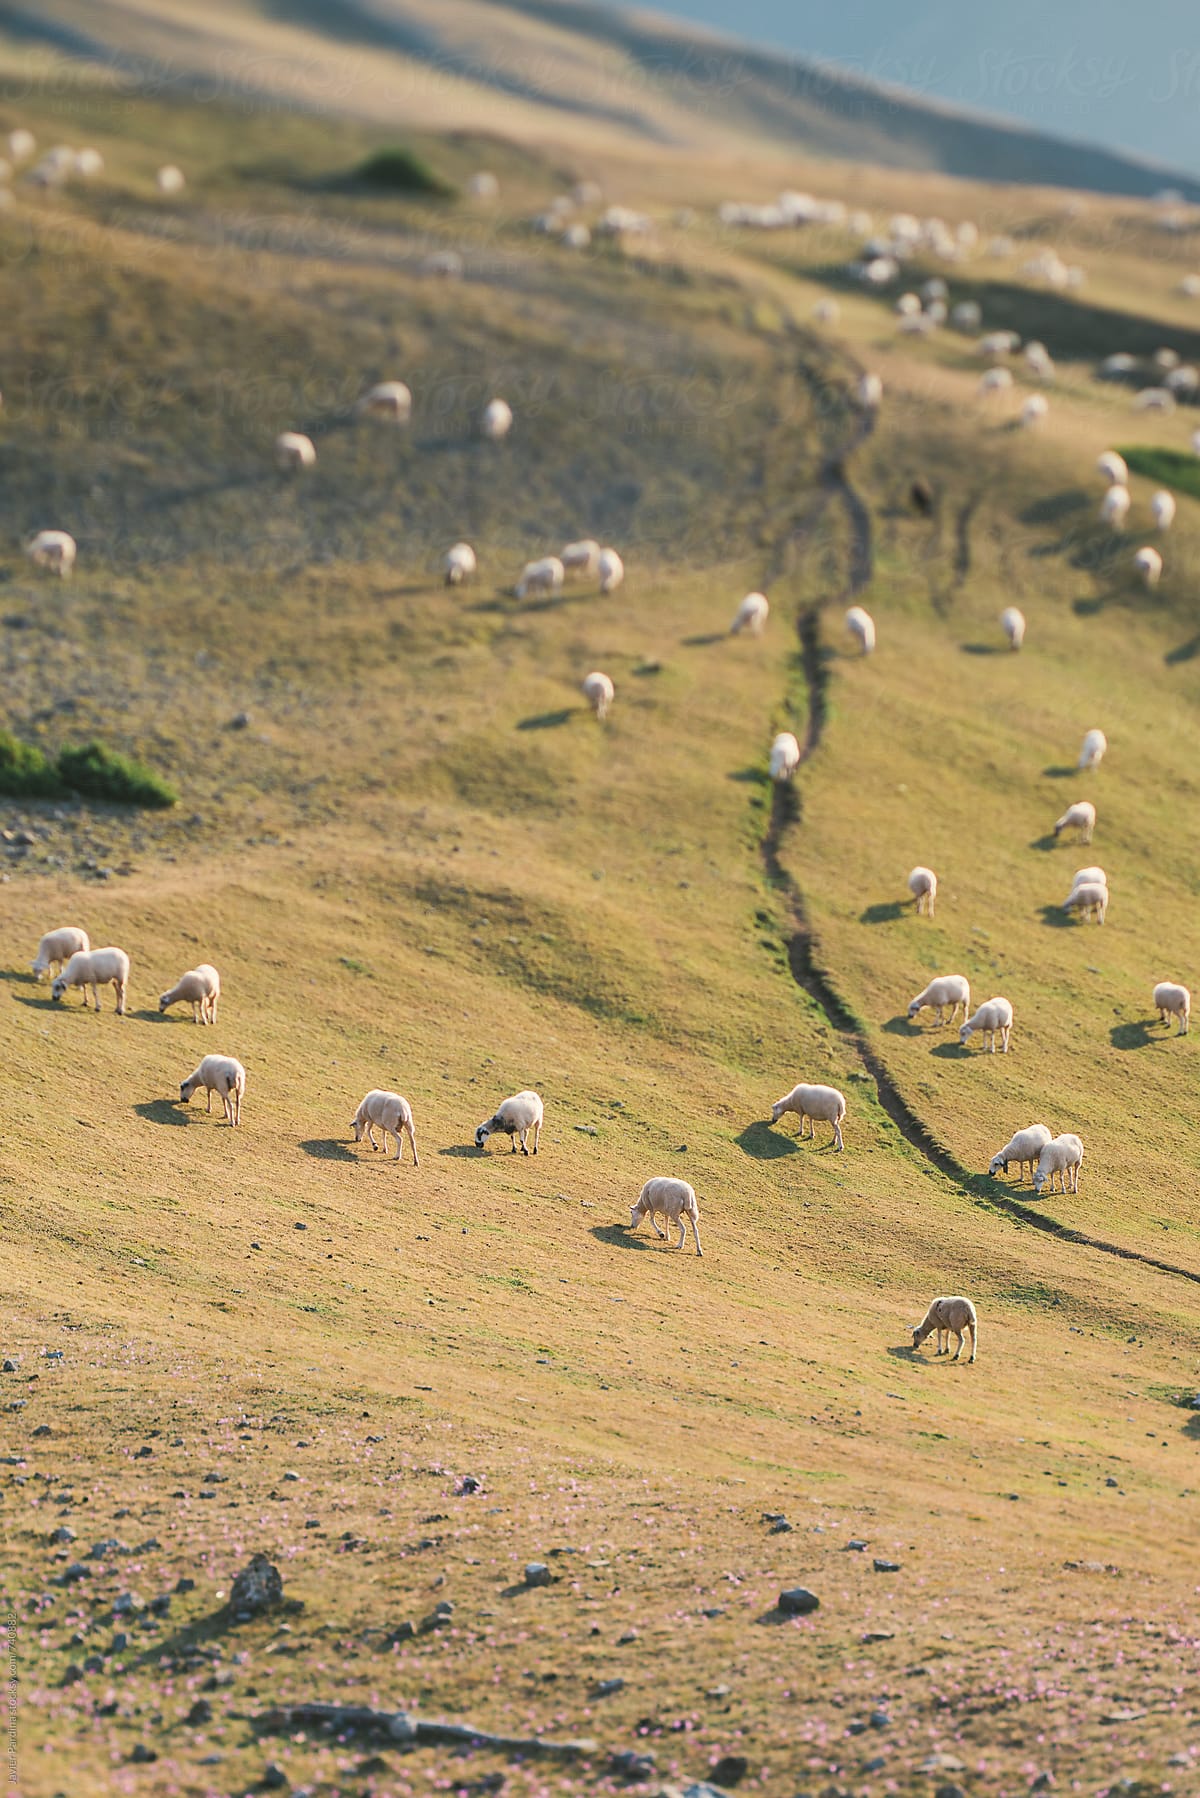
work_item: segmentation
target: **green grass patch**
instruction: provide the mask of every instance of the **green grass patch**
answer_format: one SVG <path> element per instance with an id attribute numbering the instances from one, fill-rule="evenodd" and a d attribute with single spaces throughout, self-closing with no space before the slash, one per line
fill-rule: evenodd
<path id="1" fill-rule="evenodd" d="M 458 191 L 434 170 L 418 153 L 406 147 L 394 147 L 377 151 L 365 159 L 354 172 L 353 179 L 374 189 L 429 198 L 454 199 Z"/>
<path id="2" fill-rule="evenodd" d="M 1200 459 L 1191 453 L 1159 446 L 1135 446 L 1119 450 L 1131 471 L 1193 497 L 1200 498 Z"/>
<path id="3" fill-rule="evenodd" d="M 75 794 L 95 800 L 159 810 L 177 804 L 178 794 L 164 780 L 142 764 L 95 741 L 78 747 L 62 749 L 52 762 L 37 746 L 24 743 L 8 732 L 0 732 L 0 792 L 10 797 L 53 799 Z"/>
<path id="4" fill-rule="evenodd" d="M 62 787 L 58 775 L 41 750 L 35 746 L 23 743 L 7 731 L 0 731 L 0 791 L 13 797 L 52 798 L 62 796 Z"/>

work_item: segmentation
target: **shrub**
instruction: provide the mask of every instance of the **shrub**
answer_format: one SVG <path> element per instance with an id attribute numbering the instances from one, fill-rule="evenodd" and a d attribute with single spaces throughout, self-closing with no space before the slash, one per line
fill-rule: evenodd
<path id="1" fill-rule="evenodd" d="M 456 189 L 440 176 L 415 152 L 406 147 L 379 150 L 368 157 L 355 172 L 355 179 L 376 188 L 426 197 L 447 199 L 455 197 Z"/>
<path id="2" fill-rule="evenodd" d="M 0 731 L 0 792 L 15 797 L 49 798 L 62 797 L 62 783 L 55 769 L 39 748 L 22 742 L 7 731 Z"/>
<path id="3" fill-rule="evenodd" d="M 1157 447 L 1135 446 L 1119 450 L 1131 471 L 1193 497 L 1200 498 L 1200 458 L 1189 452 Z"/>
<path id="4" fill-rule="evenodd" d="M 160 777 L 140 763 L 93 741 L 80 747 L 62 750 L 57 759 L 57 769 L 61 785 L 88 798 L 149 808 L 167 808 L 177 803 L 178 794 Z"/>

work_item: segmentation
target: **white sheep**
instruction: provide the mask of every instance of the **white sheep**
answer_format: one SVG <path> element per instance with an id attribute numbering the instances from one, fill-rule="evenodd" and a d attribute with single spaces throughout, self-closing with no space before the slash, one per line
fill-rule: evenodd
<path id="1" fill-rule="evenodd" d="M 769 764 L 769 773 L 772 781 L 781 782 L 789 780 L 799 765 L 800 761 L 800 746 L 794 734 L 787 732 L 781 732 L 774 739 L 771 746 Z"/>
<path id="2" fill-rule="evenodd" d="M 825 1084 L 798 1084 L 787 1094 L 772 1105 L 771 1123 L 775 1124 L 788 1111 L 800 1116 L 800 1139 L 805 1137 L 805 1121 L 809 1125 L 808 1136 L 815 1140 L 815 1120 L 830 1121 L 833 1131 L 833 1140 L 838 1151 L 844 1151 L 844 1141 L 841 1127 L 846 1115 L 846 1099 L 840 1091 Z"/>
<path id="3" fill-rule="evenodd" d="M 813 308 L 813 317 L 818 324 L 829 325 L 836 324 L 840 318 L 840 306 L 835 300 L 828 298 L 823 298 L 816 303 Z"/>
<path id="4" fill-rule="evenodd" d="M 581 689 L 599 721 L 604 721 L 607 715 L 615 694 L 614 684 L 609 676 L 599 671 L 593 671 L 586 676 L 581 684 Z"/>
<path id="5" fill-rule="evenodd" d="M 39 942 L 35 959 L 32 964 L 32 972 L 39 982 L 48 971 L 59 972 L 75 953 L 87 953 L 90 949 L 90 940 L 87 932 L 80 927 L 59 927 L 45 934 Z"/>
<path id="6" fill-rule="evenodd" d="M 398 425 L 410 422 L 412 410 L 412 393 L 403 381 L 389 380 L 374 385 L 356 402 L 355 411 L 357 416 L 377 419 Z"/>
<path id="7" fill-rule="evenodd" d="M 402 1137 L 407 1134 L 410 1144 L 414 1166 L 419 1167 L 411 1105 L 407 1099 L 395 1092 L 373 1089 L 366 1094 L 359 1104 L 351 1125 L 356 1143 L 365 1135 L 373 1150 L 378 1148 L 373 1132 L 377 1126 L 383 1134 L 383 1150 L 386 1157 L 387 1137 L 389 1133 L 395 1138 L 395 1160 L 402 1161 Z"/>
<path id="8" fill-rule="evenodd" d="M 8 154 L 14 162 L 26 161 L 33 155 L 36 148 L 36 140 L 31 132 L 23 128 L 18 128 L 8 134 L 7 141 Z"/>
<path id="9" fill-rule="evenodd" d="M 1160 553 L 1150 546 L 1143 546 L 1133 556 L 1133 566 L 1146 588 L 1151 589 L 1156 587 L 1161 577 L 1163 569 L 1163 559 Z"/>
<path id="10" fill-rule="evenodd" d="M 25 553 L 34 566 L 64 578 L 70 574 L 76 561 L 77 547 L 75 539 L 66 531 L 54 529 L 45 529 L 39 531 L 25 542 Z"/>
<path id="11" fill-rule="evenodd" d="M 83 179 L 91 179 L 99 175 L 104 170 L 104 159 L 101 153 L 93 147 L 84 147 L 74 154 L 74 172 Z"/>
<path id="12" fill-rule="evenodd" d="M 854 605 L 847 610 L 844 617 L 844 623 L 847 630 L 855 639 L 863 655 L 870 654 L 876 647 L 876 633 L 874 621 L 870 614 L 860 606 Z"/>
<path id="13" fill-rule="evenodd" d="M 1180 1020 L 1178 1034 L 1188 1033 L 1190 1014 L 1190 990 L 1181 984 L 1169 982 L 1160 982 L 1153 988 L 1153 1001 L 1162 1023 L 1168 1024 L 1172 1015 Z"/>
<path id="14" fill-rule="evenodd" d="M 971 1347 L 969 1363 L 975 1363 L 977 1347 L 977 1318 L 974 1304 L 963 1296 L 938 1297 L 931 1303 L 921 1324 L 912 1329 L 912 1344 L 914 1351 L 933 1331 L 937 1333 L 937 1354 L 949 1353 L 949 1337 L 952 1332 L 957 1338 L 957 1348 L 952 1360 L 959 1361 L 965 1335 L 969 1335 Z"/>
<path id="15" fill-rule="evenodd" d="M 1025 428 L 1035 427 L 1044 421 L 1049 411 L 1049 403 L 1043 395 L 1035 394 L 1028 397 L 1023 405 L 1020 416 L 1021 425 Z"/>
<path id="16" fill-rule="evenodd" d="M 1161 531 L 1169 529 L 1176 516 L 1176 502 L 1173 494 L 1166 490 L 1159 490 L 1152 496 L 1150 504 L 1156 528 Z"/>
<path id="17" fill-rule="evenodd" d="M 503 399 L 493 398 L 484 408 L 480 421 L 480 430 L 485 439 L 495 442 L 504 439 L 511 429 L 514 421 L 511 408 Z"/>
<path id="18" fill-rule="evenodd" d="M 1096 464 L 1097 470 L 1109 486 L 1127 486 L 1128 478 L 1128 468 L 1124 459 L 1115 451 L 1109 450 L 1102 453 Z"/>
<path id="19" fill-rule="evenodd" d="M 907 880 L 908 889 L 915 899 L 917 915 L 934 916 L 938 882 L 936 874 L 929 868 L 919 865 L 911 870 Z"/>
<path id="20" fill-rule="evenodd" d="M 1016 606 L 1008 606 L 1000 614 L 1000 623 L 1012 651 L 1019 651 L 1024 641 L 1026 626 L 1024 614 Z"/>
<path id="21" fill-rule="evenodd" d="M 1117 484 L 1109 487 L 1102 500 L 1099 514 L 1101 522 L 1115 529 L 1122 528 L 1129 512 L 1131 501 L 1128 489 L 1122 485 Z"/>
<path id="22" fill-rule="evenodd" d="M 858 380 L 855 390 L 855 402 L 864 410 L 872 411 L 879 408 L 883 395 L 883 384 L 880 376 L 872 372 L 864 372 Z"/>
<path id="23" fill-rule="evenodd" d="M 232 1126 L 240 1125 L 241 1107 L 246 1085 L 246 1072 L 239 1060 L 229 1056 L 211 1054 L 204 1056 L 196 1069 L 180 1086 L 180 1103 L 188 1103 L 194 1092 L 203 1087 L 206 1092 L 206 1113 L 211 1114 L 211 1100 L 214 1090 L 221 1097 L 225 1119 Z"/>
<path id="24" fill-rule="evenodd" d="M 1107 889 L 1107 880 L 1106 871 L 1100 866 L 1091 866 L 1078 869 L 1073 877 L 1071 892 L 1075 891 L 1078 887 L 1084 884 L 1097 884 Z"/>
<path id="25" fill-rule="evenodd" d="M 576 541 L 565 545 L 559 555 L 566 575 L 592 576 L 596 573 L 600 555 L 600 545 L 596 540 L 587 539 Z"/>
<path id="26" fill-rule="evenodd" d="M 493 172 L 482 170 L 470 175 L 467 184 L 467 192 L 471 198 L 489 200 L 497 197 L 499 190 L 499 181 Z"/>
<path id="27" fill-rule="evenodd" d="M 1134 372 L 1137 365 L 1136 357 L 1127 352 L 1117 352 L 1106 356 L 1102 362 L 1098 371 L 1099 378 L 1106 380 L 1119 380 Z M 1106 456 L 1115 457 L 1115 452 L 1106 452 Z M 1106 472 L 1102 467 L 1101 472 Z"/>
<path id="28" fill-rule="evenodd" d="M 169 164 L 160 167 L 156 174 L 156 185 L 159 192 L 165 195 L 172 195 L 181 192 L 185 185 L 185 179 L 183 173 L 177 166 Z"/>
<path id="29" fill-rule="evenodd" d="M 121 949 L 112 946 L 100 949 L 90 949 L 72 954 L 66 965 L 53 981 L 51 998 L 56 1002 L 61 1000 L 69 989 L 77 986 L 82 989 L 83 1003 L 87 1007 L 87 988 L 91 989 L 95 1011 L 100 1012 L 99 986 L 113 983 L 116 994 L 116 1010 L 118 1015 L 124 1015 L 130 966 L 129 956 Z"/>
<path id="30" fill-rule="evenodd" d="M 607 547 L 601 550 L 598 560 L 597 569 L 601 594 L 608 595 L 623 583 L 624 577 L 624 567 L 621 557 L 614 549 Z"/>
<path id="31" fill-rule="evenodd" d="M 316 450 L 310 438 L 302 433 L 287 431 L 276 436 L 274 448 L 277 466 L 284 472 L 294 472 L 312 468 L 316 462 Z"/>
<path id="32" fill-rule="evenodd" d="M 1069 1190 L 1077 1193 L 1081 1165 L 1084 1154 L 1082 1142 L 1076 1134 L 1064 1133 L 1054 1138 L 1042 1148 L 1034 1176 L 1035 1191 L 1040 1196 L 1048 1178 L 1053 1193 L 1055 1173 L 1059 1178 L 1059 1191 L 1065 1193 L 1068 1189 L 1068 1176 L 1070 1181 Z"/>
<path id="33" fill-rule="evenodd" d="M 669 1230 L 672 1225 L 678 1225 L 680 1233 L 678 1247 L 683 1248 L 686 1237 L 685 1219 L 690 1221 L 698 1257 L 703 1255 L 698 1233 L 698 1207 L 696 1195 L 691 1185 L 680 1178 L 664 1176 L 652 1178 L 645 1183 L 637 1201 L 631 1208 L 630 1228 L 635 1231 L 643 1216 L 649 1217 L 654 1233 L 660 1240 L 669 1241 Z M 655 1214 L 661 1214 L 668 1227 L 666 1232 L 659 1229 Z"/>
<path id="34" fill-rule="evenodd" d="M 457 586 L 474 577 L 477 570 L 477 558 L 473 547 L 465 542 L 458 542 L 447 551 L 443 561 L 444 583 L 448 586 Z"/>
<path id="35" fill-rule="evenodd" d="M 561 591 L 565 573 L 560 557 L 548 556 L 526 564 L 513 590 L 519 600 L 537 594 L 553 594 Z"/>
<path id="36" fill-rule="evenodd" d="M 1107 751 L 1108 743 L 1105 733 L 1098 728 L 1091 728 L 1086 732 L 1082 742 L 1078 765 L 1082 771 L 1097 767 Z"/>
<path id="37" fill-rule="evenodd" d="M 1096 820 L 1096 808 L 1091 802 L 1081 801 L 1070 804 L 1054 826 L 1054 835 L 1056 839 L 1066 830 L 1077 830 L 1079 842 L 1086 844 L 1091 842 Z"/>
<path id="38" fill-rule="evenodd" d="M 960 1044 L 965 1046 L 974 1032 L 979 1031 L 983 1037 L 985 1051 L 995 1054 L 997 1034 L 1001 1041 L 1001 1053 L 1008 1053 L 1013 1023 L 1013 1007 L 1007 999 L 997 996 L 981 1005 L 974 1014 L 960 1028 Z"/>
<path id="39" fill-rule="evenodd" d="M 730 628 L 730 634 L 745 634 L 760 635 L 769 615 L 769 602 L 762 593 L 753 592 L 746 595 L 740 603 L 734 615 Z"/>
<path id="40" fill-rule="evenodd" d="M 519 1139 L 521 1153 L 528 1156 L 527 1135 L 533 1131 L 533 1155 L 537 1154 L 544 1114 L 543 1100 L 536 1092 L 527 1089 L 507 1098 L 500 1104 L 492 1117 L 479 1125 L 475 1133 L 475 1147 L 482 1150 L 489 1135 L 495 1133 L 508 1133 L 512 1142 L 512 1153 L 516 1153 Z"/>
<path id="41" fill-rule="evenodd" d="M 909 1003 L 907 1015 L 910 1020 L 925 1008 L 937 1008 L 936 1022 L 939 1027 L 945 1022 L 953 1023 L 957 1009 L 961 1005 L 964 1019 L 968 1016 L 970 1008 L 970 989 L 968 979 L 961 975 L 948 975 L 935 978 Z M 943 1012 L 949 1006 L 949 1017 L 944 1019 Z"/>
<path id="42" fill-rule="evenodd" d="M 1008 368 L 1001 366 L 989 368 L 982 376 L 978 383 L 977 392 L 983 397 L 1011 389 L 1013 385 L 1013 376 Z"/>
<path id="43" fill-rule="evenodd" d="M 445 279 L 457 279 L 462 277 L 465 269 L 465 262 L 462 254 L 453 249 L 446 248 L 432 250 L 422 258 L 419 264 L 419 271 L 422 275 Z"/>
<path id="44" fill-rule="evenodd" d="M 160 1015 L 177 1002 L 188 1002 L 192 1005 L 193 1022 L 197 1024 L 215 1024 L 220 990 L 220 978 L 216 968 L 209 964 L 199 964 L 194 968 L 185 972 L 172 988 L 162 994 L 159 1000 Z"/>
<path id="45" fill-rule="evenodd" d="M 1096 881 L 1083 881 L 1073 887 L 1062 907 L 1063 912 L 1078 911 L 1082 922 L 1090 920 L 1102 926 L 1105 920 L 1109 895 L 1107 885 Z"/>
<path id="46" fill-rule="evenodd" d="M 1148 412 L 1169 413 L 1175 411 L 1176 403 L 1174 394 L 1166 386 L 1143 388 L 1132 399 L 1132 408 L 1137 411 Z"/>
<path id="47" fill-rule="evenodd" d="M 1052 1132 L 1043 1124 L 1038 1123 L 1017 1131 L 1010 1140 L 992 1159 L 989 1165 L 989 1174 L 994 1177 L 1002 1170 L 1007 1175 L 1009 1163 L 1014 1161 L 1019 1164 L 1019 1179 L 1024 1179 L 1026 1164 L 1029 1170 L 1029 1178 L 1032 1183 L 1035 1166 L 1042 1149 L 1052 1140 Z"/>

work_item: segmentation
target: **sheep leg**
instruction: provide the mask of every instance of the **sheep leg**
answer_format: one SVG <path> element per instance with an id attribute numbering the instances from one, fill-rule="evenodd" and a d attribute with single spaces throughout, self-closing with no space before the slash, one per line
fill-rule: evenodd
<path id="1" fill-rule="evenodd" d="M 652 1211 L 648 1214 L 655 1235 L 661 1240 L 668 1240 L 667 1236 L 659 1227 L 655 1213 Z"/>
<path id="2" fill-rule="evenodd" d="M 117 1014 L 121 1016 L 125 1016 L 126 1004 L 127 987 L 126 983 L 122 982 L 116 985 L 116 992 L 117 1002 L 116 1006 Z"/>
<path id="3" fill-rule="evenodd" d="M 405 1125 L 404 1130 L 408 1137 L 412 1155 L 414 1167 L 419 1167 L 419 1161 L 415 1141 L 415 1134 L 411 1125 Z"/>
<path id="4" fill-rule="evenodd" d="M 530 1152 L 527 1145 L 528 1126 L 520 1131 L 520 1145 L 522 1154 L 528 1156 Z"/>
<path id="5" fill-rule="evenodd" d="M 844 1143 L 840 1123 L 837 1119 L 832 1121 L 833 1133 L 833 1140 L 839 1153 L 844 1151 Z"/>
<path id="6" fill-rule="evenodd" d="M 697 1218 L 695 1213 L 690 1213 L 690 1219 L 697 1255 L 703 1257 L 703 1252 L 700 1243 Z"/>
<path id="7" fill-rule="evenodd" d="M 533 1154 L 537 1156 L 540 1139 L 541 1122 L 539 1121 L 534 1126 Z"/>
<path id="8" fill-rule="evenodd" d="M 809 1123 L 809 1134 L 815 1135 L 815 1129 L 812 1119 L 801 1113 L 800 1134 L 800 1140 L 804 1140 L 806 1135 L 805 1128 L 805 1123 Z"/>
<path id="9" fill-rule="evenodd" d="M 206 1090 L 206 1113 L 211 1115 L 211 1106 L 212 1088 L 209 1086 Z"/>
<path id="10" fill-rule="evenodd" d="M 959 1360 L 963 1343 L 963 1333 L 958 1330 L 954 1331 L 957 1343 L 957 1349 L 952 1359 L 956 1362 Z"/>
<path id="11" fill-rule="evenodd" d="M 675 1246 L 681 1251 L 685 1245 L 686 1235 L 686 1224 L 683 1216 L 681 1213 L 677 1221 L 679 1225 L 680 1233 L 678 1244 Z"/>
<path id="12" fill-rule="evenodd" d="M 91 987 L 94 1008 L 98 1014 L 101 1009 L 98 985 L 93 983 Z M 85 1006 L 87 1002 L 85 993 Z"/>
<path id="13" fill-rule="evenodd" d="M 969 1358 L 969 1362 L 973 1364 L 976 1360 L 977 1342 L 976 1323 L 968 1321 L 966 1328 L 969 1334 L 971 1343 L 971 1352 Z"/>
<path id="14" fill-rule="evenodd" d="M 235 1104 L 235 1111 L 234 1124 L 240 1127 L 240 1119 L 242 1092 L 240 1088 L 236 1088 L 234 1096 Z"/>
<path id="15" fill-rule="evenodd" d="M 379 1146 L 373 1134 L 373 1130 L 374 1126 L 372 1122 L 367 1122 L 365 1133 L 372 1150 L 377 1150 Z"/>
<path id="16" fill-rule="evenodd" d="M 1004 1026 L 1001 1033 L 1002 1041 L 1002 1052 L 1006 1055 L 1009 1051 L 1009 1046 L 1011 1030 L 1011 1026 Z"/>
<path id="17" fill-rule="evenodd" d="M 401 1159 L 402 1136 L 400 1130 L 393 1132 L 395 1141 L 395 1154 L 394 1158 L 398 1163 Z M 386 1157 L 386 1144 L 387 1130 L 384 1128 L 384 1148 Z"/>

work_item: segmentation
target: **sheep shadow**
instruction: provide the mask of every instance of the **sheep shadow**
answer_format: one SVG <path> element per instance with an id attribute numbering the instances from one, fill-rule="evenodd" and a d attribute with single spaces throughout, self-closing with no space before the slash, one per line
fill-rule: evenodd
<path id="1" fill-rule="evenodd" d="M 469 1144 L 457 1144 L 441 1148 L 437 1152 L 439 1156 L 453 1158 L 476 1158 L 487 1153 L 486 1148 L 476 1148 L 473 1142 Z"/>
<path id="2" fill-rule="evenodd" d="M 1042 770 L 1043 778 L 1062 779 L 1077 777 L 1080 771 L 1076 766 L 1068 765 L 1050 765 Z"/>
<path id="3" fill-rule="evenodd" d="M 743 784 L 751 784 L 765 787 L 770 784 L 770 777 L 768 772 L 760 766 L 752 766 L 730 772 L 726 777 L 731 781 Z"/>
<path id="4" fill-rule="evenodd" d="M 1072 601 L 1072 611 L 1078 617 L 1085 618 L 1097 616 L 1108 604 L 1113 602 L 1115 595 L 1097 595 L 1095 596 L 1081 596 Z"/>
<path id="5" fill-rule="evenodd" d="M 1159 1041 L 1166 1040 L 1165 1035 L 1161 1038 L 1151 1033 L 1158 1020 L 1135 1020 L 1114 1026 L 1110 1030 L 1110 1040 L 1114 1048 L 1121 1050 L 1135 1050 L 1150 1046 Z"/>
<path id="6" fill-rule="evenodd" d="M 1046 904 L 1041 907 L 1039 915 L 1043 924 L 1048 927 L 1058 929 L 1071 929 L 1077 920 L 1072 913 L 1064 911 L 1061 904 Z"/>
<path id="7" fill-rule="evenodd" d="M 711 633 L 697 634 L 681 639 L 683 647 L 708 647 L 725 641 L 729 634 L 728 632 L 709 632 Z"/>
<path id="8" fill-rule="evenodd" d="M 958 1041 L 944 1041 L 935 1045 L 931 1050 L 931 1054 L 940 1058 L 961 1060 L 970 1058 L 972 1053 L 968 1046 Z"/>
<path id="9" fill-rule="evenodd" d="M 129 1014 L 132 1018 L 157 1024 L 178 1024 L 184 1021 L 190 1025 L 192 1021 L 189 1010 L 185 1008 L 174 1014 L 167 1012 L 161 1012 L 156 1008 L 146 1008 L 134 1011 Z"/>
<path id="10" fill-rule="evenodd" d="M 629 1226 L 622 1224 L 592 1226 L 590 1233 L 598 1241 L 607 1245 L 642 1251 L 648 1250 L 655 1246 L 661 1246 L 658 1239 L 651 1234 L 644 1236 L 632 1232 Z"/>
<path id="11" fill-rule="evenodd" d="M 178 1127 L 186 1127 L 189 1121 L 189 1115 L 178 1099 L 164 1099 L 136 1103 L 133 1108 L 136 1114 L 153 1123 Z"/>
<path id="12" fill-rule="evenodd" d="M 1167 666 L 1178 666 L 1195 658 L 1200 652 L 1200 634 L 1198 634 L 1188 641 L 1167 652 L 1164 657 L 1164 661 Z"/>
<path id="13" fill-rule="evenodd" d="M 518 731 L 536 731 L 556 728 L 566 724 L 585 708 L 575 706 L 571 706 L 531 716 L 519 721 L 516 727 Z"/>
<path id="14" fill-rule="evenodd" d="M 13 997 L 16 1002 L 30 1008 L 47 1012 L 52 1011 L 60 1011 L 68 1014 L 75 1011 L 82 1011 L 86 1008 L 82 1005 L 66 1006 L 60 1002 L 56 1002 L 48 995 L 44 997 L 27 996 L 20 993 L 14 993 Z M 86 1009 L 91 1009 L 89 1004 Z"/>
<path id="15" fill-rule="evenodd" d="M 994 644 L 973 642 L 960 645 L 961 651 L 969 655 L 981 657 L 999 655 L 1005 653 L 1001 646 Z"/>
<path id="16" fill-rule="evenodd" d="M 299 1146 L 305 1154 L 314 1159 L 354 1163 L 358 1159 L 351 1151 L 345 1142 L 332 1138 L 319 1138 L 301 1141 Z"/>
<path id="17" fill-rule="evenodd" d="M 904 1015 L 899 1014 L 883 1023 L 882 1029 L 885 1033 L 910 1038 L 919 1038 L 925 1034 L 921 1025 Z"/>
<path id="18" fill-rule="evenodd" d="M 12 984 L 36 986 L 43 984 L 30 972 L 12 969 L 0 971 L 0 980 Z"/>
<path id="19" fill-rule="evenodd" d="M 1193 1440 L 1200 1440 L 1200 1414 L 1194 1414 L 1183 1425 L 1182 1432 L 1184 1436 Z"/>
<path id="20" fill-rule="evenodd" d="M 884 902 L 879 902 L 869 906 L 860 914 L 859 921 L 868 924 L 877 924 L 899 920 L 906 910 L 907 902 L 898 900 Z"/>
<path id="21" fill-rule="evenodd" d="M 1021 523 L 1032 525 L 1055 525 L 1074 513 L 1087 508 L 1090 499 L 1082 489 L 1070 489 L 1045 496 L 1026 507 L 1019 515 Z"/>
<path id="22" fill-rule="evenodd" d="M 746 1127 L 735 1139 L 739 1147 L 754 1159 L 767 1161 L 782 1158 L 798 1152 L 798 1139 L 781 1133 L 775 1127 L 763 1120 L 757 1120 Z"/>
<path id="23" fill-rule="evenodd" d="M 903 1360 L 924 1369 L 928 1364 L 927 1359 L 910 1342 L 905 1344 L 888 1346 L 886 1352 L 889 1357 Z"/>
<path id="24" fill-rule="evenodd" d="M 1045 852 L 1051 851 L 1058 846 L 1060 839 L 1051 831 L 1030 842 L 1029 847 L 1034 850 Z"/>

